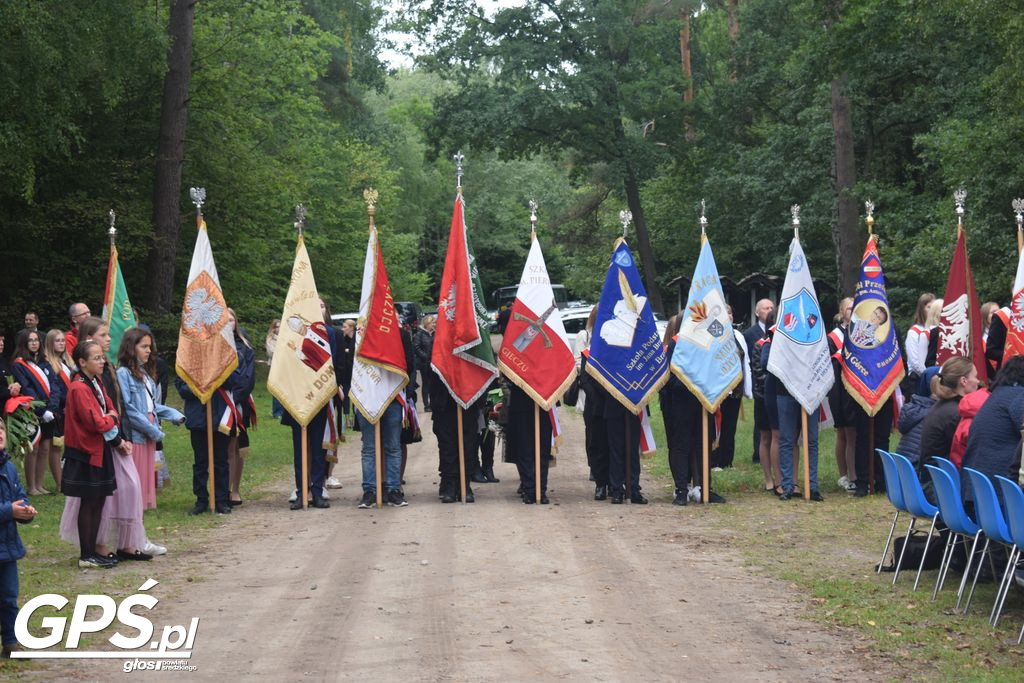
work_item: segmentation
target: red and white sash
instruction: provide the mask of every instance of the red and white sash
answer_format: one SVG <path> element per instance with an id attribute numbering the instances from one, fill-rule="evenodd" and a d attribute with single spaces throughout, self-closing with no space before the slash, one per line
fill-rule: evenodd
<path id="1" fill-rule="evenodd" d="M 51 389 L 49 380 L 40 366 L 33 362 L 18 358 L 14 362 L 19 364 L 32 375 L 37 382 L 43 389 L 47 398 L 50 398 Z"/>

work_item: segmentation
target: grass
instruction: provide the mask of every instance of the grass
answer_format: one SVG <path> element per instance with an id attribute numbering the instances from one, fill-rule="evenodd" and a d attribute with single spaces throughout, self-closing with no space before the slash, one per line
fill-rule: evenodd
<path id="1" fill-rule="evenodd" d="M 123 564 L 112 570 L 82 570 L 77 567 L 78 548 L 59 539 L 59 526 L 65 498 L 62 494 L 32 497 L 32 503 L 40 512 L 30 525 L 18 525 L 28 555 L 19 561 L 20 605 L 35 596 L 46 593 L 59 593 L 71 599 L 78 594 L 106 594 L 118 600 L 134 593 L 152 571 L 150 563 Z M 187 428 L 165 425 L 165 454 L 171 474 L 171 484 L 158 492 L 158 508 L 145 513 L 144 523 L 148 536 L 157 543 L 167 546 L 169 553 L 184 553 L 196 545 L 196 532 L 223 525 L 222 516 L 208 514 L 189 517 L 188 512 L 195 502 L 192 492 L 192 469 L 193 457 Z M 292 472 L 292 452 L 291 431 L 282 427 L 270 417 L 270 396 L 266 389 L 267 366 L 260 364 L 257 368 L 257 377 L 254 395 L 260 423 L 253 435 L 251 454 L 246 461 L 242 485 L 243 499 L 259 499 L 272 495 L 280 496 L 284 492 L 268 490 L 267 484 L 280 480 Z M 45 666 L 34 663 L 0 660 L 0 677 Z M 37 610 L 29 626 L 35 634 L 45 633 L 39 627 L 43 617 L 56 614 L 44 608 Z M 103 642 L 107 636 L 102 634 L 85 634 L 82 639 L 81 650 Z M 172 384 L 166 403 L 181 409 L 181 400 Z M 53 492 L 57 488 L 48 473 L 44 488 Z M 187 580 L 202 580 L 198 566 L 195 575 Z"/>
<path id="2" fill-rule="evenodd" d="M 892 663 L 911 680 L 942 679 L 1020 681 L 1024 647 L 1016 646 L 1016 637 L 1024 619 L 1024 591 L 1012 590 L 998 628 L 990 629 L 987 620 L 995 595 L 995 584 L 979 585 L 967 616 L 953 611 L 960 577 L 952 572 L 936 602 L 930 601 L 937 571 L 924 571 L 918 592 L 911 591 L 915 570 L 901 574 L 896 588 L 892 586 L 892 573 L 874 573 L 894 511 L 884 495 L 856 499 L 839 490 L 834 452 L 834 429 L 820 431 L 819 481 L 826 502 L 781 501 L 760 491 L 763 480 L 760 465 L 752 465 L 752 408 L 747 401 L 737 432 L 734 468 L 714 473 L 714 489 L 728 499 L 729 504 L 695 512 L 709 527 L 716 541 L 741 558 L 753 572 L 782 580 L 794 593 L 795 602 L 805 595 L 811 601 L 810 617 L 824 625 L 846 627 L 868 640 L 869 653 Z M 673 487 L 663 447 L 648 464 L 651 473 L 661 478 L 668 493 Z M 659 444 L 665 444 L 661 415 L 652 403 L 652 424 Z M 910 522 L 901 515 L 899 536 Z"/>

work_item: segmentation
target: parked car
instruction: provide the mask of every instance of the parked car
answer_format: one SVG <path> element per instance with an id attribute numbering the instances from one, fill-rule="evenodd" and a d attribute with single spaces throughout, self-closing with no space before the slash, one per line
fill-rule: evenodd
<path id="1" fill-rule="evenodd" d="M 595 307 L 592 305 L 568 309 L 562 312 L 562 321 L 570 347 L 575 350 L 575 341 L 578 333 L 585 329 L 591 310 Z M 659 339 L 663 339 L 668 325 L 668 322 L 664 315 L 655 312 L 654 317 Z"/>
<path id="2" fill-rule="evenodd" d="M 333 326 L 340 326 L 344 321 L 349 319 L 358 321 L 359 311 L 353 312 L 335 313 L 331 315 L 331 321 Z"/>

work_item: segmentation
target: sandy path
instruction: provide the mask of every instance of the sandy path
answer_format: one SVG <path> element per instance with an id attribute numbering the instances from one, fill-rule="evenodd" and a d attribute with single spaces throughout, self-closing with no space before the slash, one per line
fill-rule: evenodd
<path id="1" fill-rule="evenodd" d="M 153 616 L 158 627 L 202 617 L 191 662 L 199 668 L 189 679 L 265 676 L 269 680 L 315 679 L 465 681 L 556 680 L 679 680 L 700 677 L 714 680 L 877 679 L 886 675 L 850 654 L 854 643 L 848 634 L 830 631 L 799 617 L 806 605 L 779 583 L 755 576 L 714 540 L 707 518 L 715 509 L 675 508 L 648 478 L 645 482 L 656 503 L 644 507 L 593 502 L 582 450 L 582 421 L 574 415 L 562 420 L 568 435 L 558 465 L 551 473 L 551 506 L 524 506 L 514 494 L 518 481 L 512 465 L 499 465 L 500 484 L 476 485 L 477 504 L 441 505 L 436 496 L 436 449 L 431 433 L 411 449 L 406 489 L 409 508 L 359 511 L 356 445 L 346 445 L 341 470 L 345 489 L 333 492 L 332 509 L 290 512 L 283 498 L 245 504 L 221 529 L 211 531 L 196 552 L 159 558 L 152 567 L 166 594 Z M 119 662 L 90 662 L 77 676 L 114 672 Z M 202 567 L 213 568 L 213 574 L 189 584 Z"/>

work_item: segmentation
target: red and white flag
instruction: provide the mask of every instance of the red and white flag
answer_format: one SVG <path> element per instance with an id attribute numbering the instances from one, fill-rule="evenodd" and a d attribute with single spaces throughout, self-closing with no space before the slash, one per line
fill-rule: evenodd
<path id="1" fill-rule="evenodd" d="M 984 381 L 987 375 L 983 341 L 983 333 L 979 302 L 976 292 L 966 246 L 966 235 L 962 229 L 958 229 L 958 235 L 946 288 L 943 307 L 939 323 L 936 361 L 940 366 L 947 360 L 955 356 L 963 356 L 972 359 L 980 377 Z"/>
<path id="2" fill-rule="evenodd" d="M 475 260 L 469 245 L 463 211 L 463 200 L 461 192 L 456 197 L 440 291 L 437 321 L 432 352 L 431 365 L 454 399 L 463 408 L 467 408 L 485 392 L 497 373 L 489 334 L 485 328 L 486 310 L 482 302 L 483 295 Z"/>
<path id="3" fill-rule="evenodd" d="M 1024 355 L 1024 250 L 1020 251 L 1013 289 L 1013 295 L 1011 303 L 1008 309 L 1003 309 L 997 313 L 1003 321 L 1006 327 L 1006 335 L 1002 363 L 1015 355 Z"/>
<path id="4" fill-rule="evenodd" d="M 392 402 L 408 383 L 408 371 L 401 336 L 401 323 L 396 311 L 375 228 L 371 225 L 364 267 L 359 314 L 355 338 L 355 354 L 350 395 L 361 415 L 375 425 Z"/>
<path id="5" fill-rule="evenodd" d="M 550 409 L 570 386 L 576 375 L 575 360 L 567 339 L 539 242 L 534 232 L 531 236 L 531 245 L 499 352 L 498 365 L 502 373 L 531 397 L 545 411 Z"/>

